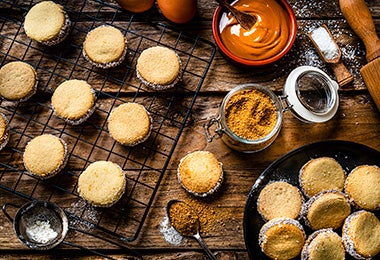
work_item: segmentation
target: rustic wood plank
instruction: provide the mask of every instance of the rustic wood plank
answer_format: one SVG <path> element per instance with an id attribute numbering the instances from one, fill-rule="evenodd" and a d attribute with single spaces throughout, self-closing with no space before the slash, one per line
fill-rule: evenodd
<path id="1" fill-rule="evenodd" d="M 135 91 L 142 86 L 137 79 L 134 71 L 137 58 L 143 49 L 158 43 L 154 42 L 160 37 L 161 30 L 143 23 L 135 23 L 131 29 L 153 40 L 144 40 L 142 44 L 139 38 L 132 34 L 127 34 L 129 41 L 129 55 L 123 66 L 107 71 L 92 68 L 88 62 L 84 60 L 81 54 L 81 44 L 85 36 L 85 32 L 91 28 L 91 23 L 79 23 L 66 43 L 57 53 L 52 49 L 46 50 L 38 44 L 34 43 L 29 47 L 30 41 L 25 34 L 20 34 L 13 45 L 13 36 L 18 30 L 18 26 L 8 25 L 3 29 L 8 37 L 0 46 L 0 52 L 7 53 L 8 57 L 0 53 L 0 58 L 5 63 L 15 59 L 23 59 L 36 67 L 40 80 L 40 88 L 51 92 L 64 80 L 70 78 L 78 78 L 88 80 L 98 89 L 114 92 L 121 91 Z M 303 20 L 298 22 L 299 27 L 296 42 L 289 54 L 272 66 L 265 68 L 248 69 L 234 66 L 218 52 L 213 61 L 202 90 L 204 92 L 227 91 L 235 85 L 250 82 L 261 83 L 277 90 L 281 90 L 288 74 L 298 66 L 307 65 L 318 67 L 328 73 L 331 77 L 335 78 L 331 68 L 322 61 L 306 34 L 324 23 L 329 27 L 342 51 L 342 58 L 348 69 L 354 76 L 354 83 L 350 86 L 346 87 L 345 90 L 360 89 L 366 89 L 359 72 L 360 68 L 366 64 L 364 46 L 358 37 L 352 33 L 346 22 L 342 20 Z M 184 39 L 176 48 L 185 66 L 182 86 L 198 85 L 200 77 L 205 69 L 206 63 L 197 59 L 190 58 L 185 50 L 193 43 Z M 202 37 L 213 42 L 211 30 L 204 21 L 198 34 Z M 202 50 L 203 45 L 198 45 L 195 49 L 197 58 L 210 59 L 210 49 Z M 168 44 L 173 47 L 176 40 L 176 34 L 160 40 L 160 44 Z M 124 28 L 126 23 L 114 23 L 120 28 Z M 147 28 L 155 29 L 147 35 Z M 194 76 L 186 71 L 194 73 L 199 76 Z M 376 21 L 380 26 L 380 19 Z M 185 31 L 191 31 L 190 27 Z"/>
<path id="2" fill-rule="evenodd" d="M 380 118 L 368 93 L 355 95 L 349 92 L 342 92 L 340 96 L 340 108 L 336 116 L 328 122 L 320 124 L 312 124 L 302 123 L 292 115 L 290 111 L 284 113 L 283 127 L 279 136 L 271 148 L 263 152 L 265 156 L 258 158 L 262 162 L 267 163 L 290 150 L 307 143 L 327 139 L 337 139 L 356 140 L 376 149 L 380 149 L 380 144 L 372 141 L 380 132 L 377 126 L 380 124 Z M 202 149 L 212 150 L 219 149 L 216 153 L 222 156 L 227 155 L 232 157 L 227 162 L 228 167 L 241 168 L 241 161 L 252 156 L 230 151 L 219 139 L 207 144 L 204 134 L 203 125 L 211 118 L 218 114 L 219 105 L 223 98 L 225 93 L 214 96 L 203 96 L 198 97 L 186 127 L 176 150 L 184 152 Z M 95 126 L 104 124 L 107 113 L 111 108 L 104 105 L 112 103 L 112 98 L 99 101 L 104 110 L 93 115 L 88 122 L 76 127 L 64 126 L 63 121 L 53 115 L 51 109 L 39 109 L 36 121 L 51 117 L 48 122 L 49 127 L 44 131 L 59 135 L 59 131 L 64 131 L 63 138 L 67 140 L 69 147 L 69 151 L 80 157 L 85 157 L 86 152 L 95 144 Z M 45 124 L 29 123 L 26 135 L 16 134 L 23 131 L 28 121 L 20 116 L 15 116 L 10 124 L 15 133 L 8 146 L 21 151 L 31 137 L 38 135 L 42 132 Z M 115 141 L 107 135 L 106 128 L 100 132 L 100 139 L 96 142 L 97 146 L 90 160 L 100 160 L 110 150 Z M 178 130 L 177 125 L 171 125 L 171 121 L 166 121 L 158 135 L 174 136 Z M 163 140 L 156 140 L 155 149 L 163 153 L 168 152 L 172 144 Z M 73 157 L 68 167 L 72 170 L 83 169 L 85 161 Z M 153 168 L 162 163 L 161 155 L 153 154 L 148 156 L 149 160 L 147 163 Z M 115 154 L 127 154 L 129 149 L 118 146 L 112 150 Z M 22 166 L 21 156 L 16 156 L 11 164 L 18 167 Z M 3 160 L 9 157 L 11 151 L 7 148 L 2 152 Z M 177 162 L 182 154 L 175 153 L 172 162 Z M 249 168 L 259 162 L 251 161 L 243 166 Z M 75 144 L 75 139 L 78 135 L 83 128 L 79 144 Z M 154 108 L 153 112 L 165 108 L 164 103 Z M 146 105 L 147 100 L 139 99 L 135 101 Z M 190 96 L 179 102 L 189 103 Z M 130 150 L 139 153 L 143 152 L 140 148 Z M 159 123 L 160 117 L 156 117 L 154 127 Z M 169 166 L 173 169 L 177 167 L 173 164 Z M 149 149 L 150 146 L 146 144 L 144 148 Z M 137 157 L 129 158 L 138 161 Z M 308 136 L 303 133 L 313 133 Z M 101 144 L 105 149 L 100 149 Z"/>
<path id="3" fill-rule="evenodd" d="M 325 1 L 289 0 L 296 14 L 299 29 L 296 42 L 291 52 L 273 67 L 265 69 L 242 69 L 230 64 L 221 54 L 217 52 L 190 117 L 173 155 L 148 217 L 137 240 L 126 245 L 141 251 L 146 259 L 206 259 L 196 240 L 185 238 L 180 245 L 168 244 L 159 228 L 165 217 L 165 206 L 170 199 L 175 198 L 203 205 L 208 213 L 214 211 L 212 220 L 202 229 L 202 236 L 219 259 L 247 259 L 242 225 L 245 201 L 253 184 L 261 172 L 272 162 L 289 151 L 309 143 L 330 139 L 339 139 L 359 142 L 380 151 L 380 116 L 369 95 L 358 71 L 366 63 L 364 46 L 345 21 L 339 9 L 338 1 Z M 72 36 L 67 40 L 75 45 L 64 44 L 63 51 L 51 48 L 41 56 L 40 46 L 30 42 L 17 24 L 6 23 L 0 30 L 7 38 L 0 42 L 0 53 L 4 52 L 16 59 L 24 59 L 38 67 L 41 92 L 32 101 L 42 102 L 46 105 L 36 109 L 32 116 L 35 121 L 25 128 L 28 119 L 19 114 L 27 114 L 34 109 L 27 104 L 17 107 L 18 114 L 12 117 L 11 126 L 16 131 L 10 144 L 21 151 L 30 138 L 44 131 L 44 122 L 49 125 L 46 131 L 56 134 L 62 129 L 75 155 L 70 160 L 67 170 L 72 172 L 68 179 L 58 178 L 54 180 L 75 193 L 76 177 L 88 162 L 81 157 L 94 160 L 110 157 L 108 153 L 97 147 L 91 156 L 87 158 L 89 149 L 99 134 L 100 138 L 99 145 L 111 149 L 113 142 L 103 130 L 95 130 L 94 126 L 102 125 L 115 100 L 101 93 L 99 100 L 99 109 L 80 132 L 81 128 L 64 126 L 60 120 L 52 116 L 48 106 L 50 92 L 63 80 L 72 77 L 87 79 L 98 89 L 112 96 L 119 91 L 123 92 L 117 102 L 136 99 L 154 112 L 156 125 L 162 119 L 161 110 L 166 108 L 167 99 L 174 98 L 176 106 L 170 109 L 160 132 L 162 137 L 175 135 L 193 93 L 186 89 L 197 84 L 197 80 L 186 74 L 177 94 L 164 92 L 156 96 L 140 86 L 133 72 L 134 64 L 139 52 L 152 43 L 148 41 L 139 47 L 138 42 L 140 38 L 132 33 L 128 34 L 130 42 L 130 56 L 125 65 L 131 68 L 122 67 L 106 72 L 93 70 L 79 56 L 79 64 L 74 64 L 80 52 L 80 46 L 91 23 L 86 22 L 98 13 L 98 3 L 87 1 Z M 353 85 L 340 91 L 340 107 L 336 116 L 325 124 L 308 124 L 299 122 L 289 111 L 284 114 L 283 127 L 277 139 L 268 149 L 256 154 L 243 154 L 230 150 L 219 138 L 210 143 L 205 140 L 203 126 L 209 119 L 217 114 L 220 102 L 229 90 L 241 83 L 253 82 L 268 86 L 280 96 L 288 72 L 301 65 L 312 65 L 321 68 L 333 77 L 332 70 L 321 61 L 305 34 L 323 23 L 327 23 L 343 53 L 343 59 L 355 78 Z M 210 200 L 198 201 L 184 191 L 178 183 L 176 173 L 179 160 L 187 153 L 196 150 L 207 150 L 213 152 L 224 165 L 226 179 L 220 191 Z M 48 259 L 57 258 L 70 259 L 74 255 L 84 259 L 98 259 L 61 245 L 58 250 L 45 254 L 28 250 L 15 237 L 11 223 L 0 213 L 0 258 L 13 259 Z M 39 199 L 49 199 L 69 210 L 82 210 L 83 202 L 78 200 L 77 194 L 63 196 L 46 185 L 41 185 L 32 178 L 24 176 L 16 190 L 28 194 L 33 194 Z M 136 161 L 129 166 L 129 179 L 132 184 L 143 157 L 147 156 L 147 163 L 153 168 L 162 164 L 170 150 L 172 143 L 163 138 L 151 142 L 155 145 L 133 150 L 131 159 Z M 174 26 L 212 42 L 211 19 L 217 5 L 216 1 L 198 0 L 198 11 L 194 20 L 187 24 Z M 153 39 L 159 39 L 159 32 L 141 21 L 147 20 L 158 21 L 174 25 L 163 18 L 156 6 L 147 12 L 136 16 L 130 30 Z M 101 248 L 116 258 L 127 257 L 117 247 L 94 238 L 73 234 L 66 239 L 91 248 Z M 21 152 L 12 154 L 7 147 L 0 155 L 0 162 L 10 162 L 17 168 L 22 166 Z M 366 1 L 375 19 L 376 28 L 380 33 L 380 0 Z M 20 205 L 27 201 L 0 188 L 0 199 L 1 203 L 12 202 Z M 19 177 L 0 173 L 0 183 L 14 188 Z M 115 18 L 115 26 L 125 29 L 128 25 L 127 18 L 131 15 L 122 11 Z M 124 164 L 122 157 L 130 151 L 116 145 L 112 159 Z M 75 18 L 84 1 L 66 1 L 70 7 L 70 15 Z M 98 14 L 98 18 L 111 21 L 114 9 L 105 7 Z M 157 180 L 157 176 L 142 174 L 140 181 L 153 186 Z M 0 2 L 0 15 L 8 14 L 13 19 L 22 19 L 23 12 L 9 14 Z M 191 62 L 187 69 L 200 74 L 205 65 Z M 150 197 L 149 191 L 141 189 L 134 196 L 141 201 Z M 210 50 L 201 45 L 195 55 L 206 58 Z M 12 116 L 12 105 L 2 102 L 2 112 Z M 176 48 L 183 53 L 190 44 L 185 40 Z M 175 36 L 170 35 L 161 42 L 169 45 Z M 86 209 L 84 217 L 90 219 L 93 212 Z M 76 146 L 75 136 L 80 133 L 82 139 Z M 152 154 L 146 152 L 153 147 L 158 153 Z M 125 84 L 120 83 L 127 72 L 128 76 Z M 61 55 L 56 66 L 57 60 L 51 56 Z M 0 54 L 0 61 L 6 58 L 4 54 Z M 19 28 L 21 33 L 15 36 Z M 55 69 L 52 77 L 51 68 Z M 6 61 L 13 59 L 9 56 Z M 92 228 L 81 225 L 86 229 Z M 139 94 L 135 97 L 138 88 Z"/>

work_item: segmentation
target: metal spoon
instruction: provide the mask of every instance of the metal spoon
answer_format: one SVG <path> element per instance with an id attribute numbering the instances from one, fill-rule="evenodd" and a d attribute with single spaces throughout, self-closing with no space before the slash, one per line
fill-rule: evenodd
<path id="1" fill-rule="evenodd" d="M 187 204 L 184 202 L 177 200 L 172 200 L 168 202 L 167 207 L 167 214 L 170 222 L 175 230 L 184 236 L 191 236 L 195 238 L 205 251 L 208 257 L 212 260 L 216 260 L 215 256 L 214 256 L 205 243 L 201 237 L 199 232 L 200 226 L 199 218 L 192 208 Z M 194 216 L 195 223 L 189 223 L 194 225 L 194 227 L 189 229 L 192 230 L 187 233 L 182 231 L 182 232 L 176 227 L 175 222 L 173 225 L 173 216 L 170 212 L 170 208 L 175 204 L 176 204 L 178 203 L 182 204 L 182 206 L 187 208 L 189 213 L 190 211 L 193 218 Z"/>
<path id="2" fill-rule="evenodd" d="M 219 4 L 228 9 L 236 19 L 237 21 L 244 29 L 249 30 L 252 28 L 255 23 L 256 23 L 257 19 L 256 17 L 245 12 L 240 11 L 234 7 L 229 4 L 226 0 L 216 0 Z"/>

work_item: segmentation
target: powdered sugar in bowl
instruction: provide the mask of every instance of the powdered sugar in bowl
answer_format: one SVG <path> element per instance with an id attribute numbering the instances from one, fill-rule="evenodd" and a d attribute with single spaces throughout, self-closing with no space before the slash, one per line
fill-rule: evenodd
<path id="1" fill-rule="evenodd" d="M 46 250 L 53 248 L 63 241 L 68 231 L 68 220 L 66 215 L 63 210 L 56 205 L 52 203 L 44 201 L 31 201 L 20 207 L 16 213 L 14 219 L 10 216 L 7 210 L 8 206 L 17 207 L 16 205 L 10 204 L 5 204 L 3 207 L 3 212 L 13 223 L 15 232 L 20 241 L 31 249 Z"/>

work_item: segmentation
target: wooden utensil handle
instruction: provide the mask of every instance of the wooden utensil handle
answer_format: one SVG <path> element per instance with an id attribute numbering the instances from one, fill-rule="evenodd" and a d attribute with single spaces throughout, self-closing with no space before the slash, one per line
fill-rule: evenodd
<path id="1" fill-rule="evenodd" d="M 354 79 L 352 75 L 343 63 L 341 59 L 339 62 L 335 63 L 331 63 L 332 68 L 336 77 L 337 82 L 341 88 L 348 84 L 352 82 Z"/>
<path id="2" fill-rule="evenodd" d="M 370 12 L 364 0 L 339 0 L 340 8 L 344 16 L 348 22 L 351 27 L 364 43 L 366 48 L 366 57 L 368 62 L 369 62 L 380 56 L 380 40 L 377 35 L 373 20 Z"/>

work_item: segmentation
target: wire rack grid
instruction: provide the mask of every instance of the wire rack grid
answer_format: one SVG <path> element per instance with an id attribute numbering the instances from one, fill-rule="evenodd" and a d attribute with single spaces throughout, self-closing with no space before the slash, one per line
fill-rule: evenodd
<path id="1" fill-rule="evenodd" d="M 136 16 L 125 12 L 115 5 L 97 0 L 71 0 L 55 1 L 64 7 L 72 22 L 70 35 L 64 42 L 54 47 L 45 47 L 29 39 L 23 30 L 23 19 L 27 11 L 39 1 L 22 1 L 0 0 L 0 66 L 15 60 L 21 60 L 30 64 L 36 69 L 39 81 L 37 94 L 26 102 L 12 102 L 0 100 L 0 111 L 8 118 L 10 127 L 10 142 L 0 153 L 0 187 L 27 199 L 47 200 L 56 203 L 71 216 L 87 223 L 94 229 L 98 229 L 126 241 L 134 241 L 139 234 L 182 131 L 190 117 L 191 110 L 209 69 L 215 53 L 215 44 L 201 38 L 189 36 L 182 32 L 163 24 L 140 21 Z M 127 185 L 125 194 L 115 206 L 105 209 L 95 208 L 83 202 L 78 195 L 76 187 L 77 179 L 81 172 L 91 163 L 100 160 L 109 160 L 119 164 L 126 171 Z M 149 90 L 136 78 L 135 67 L 138 56 L 144 49 L 158 45 L 174 49 L 181 59 L 183 70 L 181 82 L 172 90 L 157 92 Z M 51 94 L 58 85 L 68 79 L 84 79 L 96 90 L 97 104 L 95 113 L 84 123 L 79 126 L 70 126 L 55 116 L 50 105 Z M 68 145 L 69 163 L 63 171 L 53 178 L 46 180 L 40 180 L 27 173 L 22 162 L 22 155 L 26 144 L 34 137 L 45 133 L 51 133 L 64 139 Z M 107 119 L 112 109 L 125 102 L 137 102 L 144 105 L 153 117 L 153 130 L 149 139 L 144 143 L 132 148 L 123 147 L 111 139 L 107 130 Z M 82 57 L 82 44 L 87 33 L 94 28 L 106 24 L 111 25 L 122 31 L 128 41 L 128 49 L 126 61 L 115 69 L 104 70 L 93 67 Z"/>

